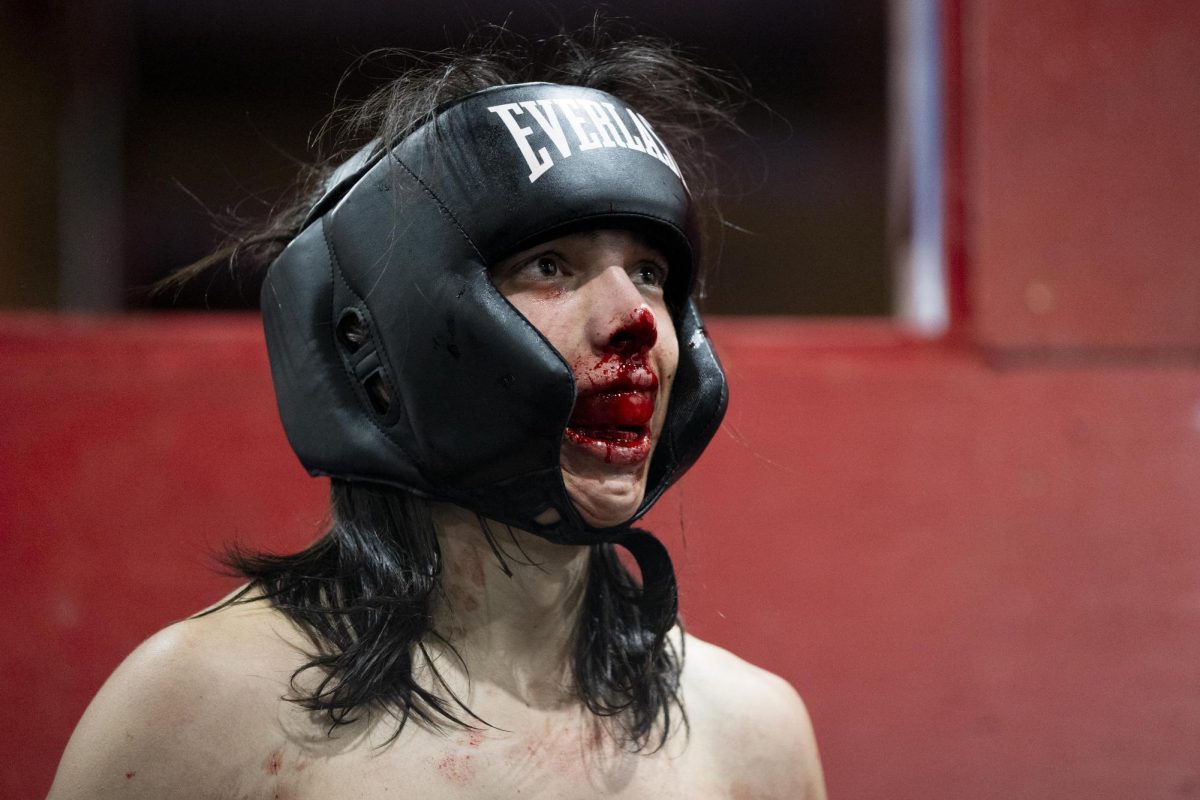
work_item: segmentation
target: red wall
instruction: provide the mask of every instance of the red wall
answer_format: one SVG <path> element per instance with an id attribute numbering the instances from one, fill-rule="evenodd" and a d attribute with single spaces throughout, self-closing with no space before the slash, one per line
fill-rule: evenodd
<path id="1" fill-rule="evenodd" d="M 834 796 L 859 798 L 1164 797 L 1197 783 L 1200 708 L 1200 372 L 1184 365 L 996 366 L 963 349 L 905 343 L 883 328 L 719 319 L 711 326 L 735 387 L 728 422 L 701 464 L 656 510 L 653 523 L 675 550 L 691 629 L 789 677 L 811 703 Z M 322 515 L 322 485 L 306 478 L 286 448 L 274 412 L 257 322 L 251 318 L 87 320 L 9 317 L 1 321 L 0 511 L 4 596 L 2 673 L 10 686 L 10 725 L 0 728 L 0 752 L 28 754 L 0 766 L 0 796 L 29 798 L 44 789 L 67 736 L 90 696 L 121 657 L 149 632 L 214 600 L 229 587 L 206 568 L 207 554 L 232 537 L 271 547 L 297 547 L 314 531 Z"/>
<path id="2" fill-rule="evenodd" d="M 1200 5 L 1014 1 L 948 7 L 948 228 L 960 318 L 944 343 L 908 342 L 886 324 L 723 319 L 711 326 L 734 387 L 729 418 L 705 460 L 655 511 L 652 522 L 676 553 L 690 628 L 791 679 L 810 702 L 834 798 L 1200 797 L 1200 312 L 1199 85 Z M 230 585 L 207 571 L 206 555 L 233 536 L 265 547 L 297 547 L 319 527 L 323 487 L 307 479 L 286 448 L 274 412 L 257 322 L 250 317 L 87 319 L 0 316 L 0 579 L 4 580 L 0 670 L 8 688 L 8 723 L 0 735 L 0 796 L 32 798 L 45 790 L 66 737 L 94 690 L 125 653 L 152 630 L 214 600 Z"/>
<path id="3" fill-rule="evenodd" d="M 1080 0 L 975 2 L 963 2 L 966 172 L 975 328 L 982 344 L 1004 348 L 1116 348 L 1195 352 L 1200 344 L 1200 27 L 1200 4 L 1192 0 L 1157 0 L 1145 3 Z"/>

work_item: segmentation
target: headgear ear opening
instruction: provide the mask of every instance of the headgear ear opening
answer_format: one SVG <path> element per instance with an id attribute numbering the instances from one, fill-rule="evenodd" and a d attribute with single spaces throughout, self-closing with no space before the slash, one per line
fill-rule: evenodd
<path id="1" fill-rule="evenodd" d="M 726 381 L 689 295 L 699 236 L 692 201 L 674 160 L 643 117 L 607 92 L 538 82 L 496 87 L 462 98 L 390 148 L 368 145 L 334 173 L 304 228 L 269 269 L 263 288 L 264 326 L 281 415 L 289 440 L 310 473 L 394 485 L 457 504 L 555 541 L 579 543 L 618 539 L 697 458 L 718 427 L 727 401 Z M 487 268 L 509 254 L 565 231 L 606 226 L 632 227 L 661 241 L 677 273 L 667 296 L 681 344 L 680 361 L 661 439 L 652 461 L 645 501 L 632 518 L 613 528 L 595 530 L 582 520 L 566 494 L 559 466 L 559 449 L 575 398 L 574 375 L 556 351 L 492 286 Z M 560 513 L 555 522 L 539 523 L 551 506 Z"/>
<path id="2" fill-rule="evenodd" d="M 347 374 L 353 374 L 357 390 L 377 417 L 380 424 L 391 425 L 396 421 L 392 412 L 400 408 L 393 403 L 394 392 L 375 343 L 371 328 L 369 313 L 364 306 L 353 306 L 343 310 L 335 328 L 335 335 Z"/>

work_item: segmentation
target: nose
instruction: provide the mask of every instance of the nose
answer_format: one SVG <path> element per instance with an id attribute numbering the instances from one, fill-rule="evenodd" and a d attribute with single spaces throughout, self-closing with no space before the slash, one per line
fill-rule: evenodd
<path id="1" fill-rule="evenodd" d="M 597 290 L 599 294 L 594 304 L 594 341 L 602 352 L 628 356 L 650 350 L 657 342 L 657 327 L 655 315 L 624 269 L 616 266 L 606 271 L 605 280 L 598 283 Z"/>
<path id="2" fill-rule="evenodd" d="M 653 347 L 657 339 L 657 330 L 653 312 L 643 304 L 626 315 L 612 333 L 605 347 L 605 351 L 625 356 L 647 351 Z"/>

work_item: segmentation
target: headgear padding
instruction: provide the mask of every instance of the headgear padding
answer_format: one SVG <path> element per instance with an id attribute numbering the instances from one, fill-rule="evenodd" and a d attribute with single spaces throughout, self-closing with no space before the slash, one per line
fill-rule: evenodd
<path id="1" fill-rule="evenodd" d="M 311 474 L 394 485 L 446 501 L 559 542 L 586 543 L 619 538 L 695 460 L 716 431 L 728 399 L 725 380 L 690 297 L 697 238 L 692 200 L 673 159 L 644 118 L 613 96 L 586 88 L 535 83 L 502 86 L 475 93 L 446 107 L 398 143 L 342 165 L 301 232 L 271 266 L 262 289 L 262 309 L 279 408 L 288 439 Z M 557 351 L 492 285 L 487 269 L 508 255 L 575 229 L 626 226 L 649 232 L 672 262 L 666 296 L 682 347 L 663 432 L 650 465 L 647 493 L 635 516 L 616 527 L 596 530 L 585 523 L 571 503 L 560 475 L 560 446 L 576 396 L 572 371 Z M 553 507 L 560 520 L 544 526 L 534 520 Z"/>

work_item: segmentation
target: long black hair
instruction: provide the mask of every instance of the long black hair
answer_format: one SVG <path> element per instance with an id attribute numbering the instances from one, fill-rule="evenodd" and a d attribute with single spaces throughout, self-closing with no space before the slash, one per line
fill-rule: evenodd
<path id="1" fill-rule="evenodd" d="M 267 598 L 309 636 L 314 648 L 292 677 L 292 700 L 336 726 L 354 721 L 363 710 L 382 709 L 396 716 L 396 735 L 410 719 L 431 726 L 483 724 L 442 682 L 426 647 L 439 637 L 432 623 L 443 568 L 429 501 L 403 490 L 333 479 L 331 483 L 331 524 L 325 535 L 300 553 L 279 555 L 232 549 L 224 564 L 251 583 L 230 602 Z M 602 89 L 643 112 L 673 154 L 711 232 L 719 224 L 712 178 L 713 161 L 703 141 L 713 128 L 731 128 L 738 85 L 696 64 L 667 42 L 614 31 L 612 24 L 596 23 L 581 32 L 528 42 L 501 30 L 475 40 L 468 49 L 416 56 L 398 51 L 375 55 L 375 61 L 400 59 L 404 71 L 364 102 L 337 110 L 323 133 L 334 137 L 335 153 L 302 176 L 291 201 L 263 225 L 233 238 L 223 249 L 169 277 L 160 288 L 177 288 L 223 262 L 244 285 L 258 280 L 279 251 L 295 236 L 324 180 L 345 156 L 373 138 L 393 143 L 427 120 L 446 102 L 491 86 L 532 81 L 548 81 Z M 573 677 L 579 700 L 593 713 L 617 723 L 623 742 L 635 750 L 661 747 L 678 721 L 686 722 L 679 691 L 683 654 L 667 635 L 678 622 L 673 581 L 668 596 L 646 596 L 660 588 L 640 584 L 623 565 L 611 544 L 591 546 L 585 593 L 575 631 Z M 492 528 L 481 518 L 481 531 L 506 569 Z M 311 671 L 319 679 L 300 688 L 298 677 Z M 434 679 L 423 686 L 414 675 L 417 668 Z"/>
<path id="2" fill-rule="evenodd" d="M 235 575 L 251 580 L 230 602 L 237 603 L 266 599 L 298 625 L 315 645 L 312 654 L 292 675 L 293 700 L 307 710 L 323 714 L 332 727 L 354 722 L 365 709 L 383 709 L 397 718 L 396 735 L 411 718 L 436 728 L 448 723 L 468 727 L 485 723 L 451 692 L 426 647 L 432 638 L 453 651 L 454 645 L 433 628 L 435 604 L 440 592 L 441 554 L 428 500 L 397 488 L 335 480 L 331 482 L 331 524 L 327 533 L 299 554 L 276 555 L 231 548 L 222 558 Z M 573 676 L 577 696 L 592 713 L 615 721 L 635 750 L 648 746 L 658 721 L 656 748 L 666 741 L 675 719 L 687 720 L 678 692 L 683 655 L 667 635 L 677 623 L 675 584 L 650 583 L 645 591 L 624 566 L 610 543 L 590 547 L 586 585 L 574 633 Z M 487 520 L 479 523 L 506 571 L 505 549 Z M 314 670 L 317 681 L 301 691 L 297 678 Z M 423 683 L 416 678 L 417 669 L 433 679 Z M 667 592 L 647 597 L 647 591 Z"/>

